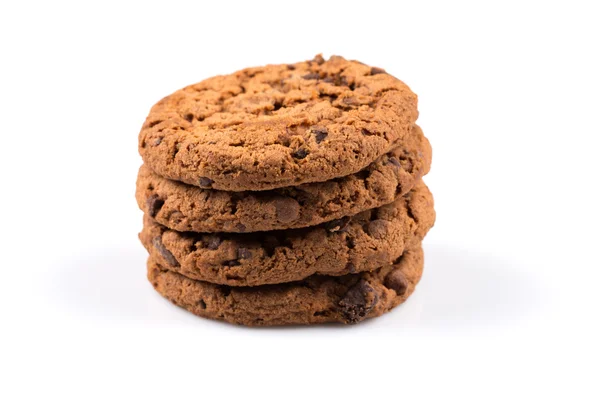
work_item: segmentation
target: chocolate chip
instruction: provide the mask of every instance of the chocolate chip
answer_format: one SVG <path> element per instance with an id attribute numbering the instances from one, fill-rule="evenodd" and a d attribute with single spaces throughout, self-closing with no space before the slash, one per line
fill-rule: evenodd
<path id="1" fill-rule="evenodd" d="M 319 54 L 315 56 L 312 61 L 313 62 L 317 63 L 319 65 L 323 64 L 325 61 L 321 54 Z"/>
<path id="2" fill-rule="evenodd" d="M 330 221 L 325 224 L 325 229 L 329 232 L 344 232 L 347 230 L 350 219 L 350 217 L 343 217 L 343 218 Z"/>
<path id="3" fill-rule="evenodd" d="M 310 129 L 314 136 L 317 143 L 321 143 L 327 136 L 328 135 L 328 131 L 326 127 L 316 126 L 314 126 L 310 128 Z"/>
<path id="4" fill-rule="evenodd" d="M 194 118 L 194 115 L 190 113 L 186 114 L 183 118 L 189 122 L 192 122 Z"/>
<path id="5" fill-rule="evenodd" d="M 401 165 L 399 161 L 394 157 L 390 157 L 389 159 L 388 157 L 388 162 L 393 165 L 397 167 L 401 167 Z"/>
<path id="6" fill-rule="evenodd" d="M 351 96 L 352 97 L 346 97 L 342 99 L 342 102 L 345 104 L 350 106 L 355 105 L 359 105 L 359 103 L 355 97 Z"/>
<path id="7" fill-rule="evenodd" d="M 287 67 L 288 70 L 295 70 L 296 68 L 296 66 L 292 64 L 288 64 Z"/>
<path id="8" fill-rule="evenodd" d="M 240 223 L 239 223 L 237 224 L 236 224 L 235 228 L 237 232 L 242 232 L 242 233 L 246 231 L 246 226 Z"/>
<path id="9" fill-rule="evenodd" d="M 355 273 L 357 272 L 354 263 L 350 262 L 348 262 L 346 266 L 346 271 L 347 269 L 349 273 Z"/>
<path id="10" fill-rule="evenodd" d="M 210 188 L 214 182 L 212 179 L 205 177 L 201 177 L 199 181 L 199 186 L 203 188 Z"/>
<path id="11" fill-rule="evenodd" d="M 382 74 L 386 74 L 386 71 L 384 69 L 376 67 L 372 67 L 370 73 L 372 75 Z"/>
<path id="12" fill-rule="evenodd" d="M 289 197 L 282 197 L 274 200 L 277 218 L 280 222 L 287 223 L 291 222 L 295 220 L 299 217 L 300 211 L 300 204 L 295 200 Z"/>
<path id="13" fill-rule="evenodd" d="M 205 301 L 201 299 L 202 300 L 199 300 L 198 304 L 201 309 L 206 309 L 206 305 Z"/>
<path id="14" fill-rule="evenodd" d="M 306 158 L 309 153 L 306 149 L 302 148 L 300 148 L 293 153 L 292 152 L 292 156 L 297 159 L 302 159 Z"/>
<path id="15" fill-rule="evenodd" d="M 149 196 L 146 201 L 147 208 L 147 212 L 150 216 L 154 218 L 158 213 L 161 209 L 164 204 L 164 200 L 160 199 L 158 195 L 156 194 L 152 194 L 154 195 Z"/>
<path id="16" fill-rule="evenodd" d="M 247 259 L 251 258 L 252 254 L 250 250 L 247 248 L 241 247 L 237 249 L 237 255 L 238 259 Z"/>
<path id="17" fill-rule="evenodd" d="M 219 237 L 215 235 L 210 235 L 206 240 L 206 247 L 211 250 L 217 250 L 220 245 L 222 241 Z"/>
<path id="18" fill-rule="evenodd" d="M 384 284 L 387 288 L 394 290 L 399 297 L 405 294 L 408 288 L 409 282 L 405 275 L 399 270 L 394 270 L 385 277 Z"/>
<path id="19" fill-rule="evenodd" d="M 311 80 L 316 80 L 320 79 L 320 75 L 317 73 L 309 73 L 301 77 L 304 79 Z"/>
<path id="20" fill-rule="evenodd" d="M 368 234 L 372 237 L 376 239 L 382 239 L 386 236 L 388 231 L 388 227 L 390 223 L 385 220 L 378 219 L 371 221 L 368 225 Z"/>
<path id="21" fill-rule="evenodd" d="M 346 321 L 346 323 L 353 324 L 364 320 L 377 304 L 379 297 L 375 290 L 371 287 L 369 283 L 362 278 L 359 282 L 349 289 L 345 296 L 340 300 L 339 304 L 342 314 Z"/>
<path id="22" fill-rule="evenodd" d="M 365 128 L 362 128 L 361 133 L 366 136 L 370 136 L 374 134 L 369 130 Z"/>
<path id="23" fill-rule="evenodd" d="M 166 248 L 162 242 L 162 240 L 161 236 L 155 236 L 152 241 L 153 245 L 158 251 L 164 259 L 168 264 L 174 267 L 178 267 L 179 266 L 179 262 L 177 260 L 170 251 Z"/>
<path id="24" fill-rule="evenodd" d="M 330 83 L 336 86 L 350 86 L 348 82 L 346 77 L 338 74 L 333 76 L 329 76 L 323 79 L 324 82 Z"/>

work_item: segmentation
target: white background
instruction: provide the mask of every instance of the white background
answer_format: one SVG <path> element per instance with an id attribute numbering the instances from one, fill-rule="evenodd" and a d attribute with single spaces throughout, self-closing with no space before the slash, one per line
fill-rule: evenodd
<path id="1" fill-rule="evenodd" d="M 0 398 L 269 398 L 537 398 L 555 396 L 578 399 L 598 398 L 600 274 L 599 243 L 600 28 L 594 2 L 427 2 L 272 2 L 111 3 L 5 1 L 0 7 L 0 208 L 1 212 L 0 349 Z M 137 135 L 151 104 L 182 86 L 248 66 L 308 60 L 318 53 L 339 55 L 384 68 L 407 83 L 420 97 L 420 123 L 434 148 L 433 168 L 426 180 L 435 196 L 438 220 L 425 242 L 426 266 L 422 282 L 410 301 L 387 316 L 355 326 L 249 329 L 199 319 L 171 305 L 154 292 L 145 277 L 145 252 L 137 239 L 142 219 L 133 196 L 138 165 Z"/>

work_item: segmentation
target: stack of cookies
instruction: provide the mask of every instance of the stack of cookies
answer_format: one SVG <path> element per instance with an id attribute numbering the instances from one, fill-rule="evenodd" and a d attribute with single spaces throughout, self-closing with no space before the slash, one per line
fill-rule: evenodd
<path id="1" fill-rule="evenodd" d="M 378 68 L 335 56 L 326 61 L 320 55 L 307 62 L 250 68 L 229 75 L 213 77 L 168 95 L 153 107 L 139 134 L 139 150 L 144 162 L 138 174 L 136 200 L 145 214 L 140 240 L 149 252 L 147 268 L 149 281 L 161 295 L 198 316 L 247 325 L 310 324 L 328 322 L 354 323 L 381 315 L 406 300 L 418 283 L 423 269 L 422 240 L 435 220 L 432 195 L 420 178 L 430 170 L 431 146 L 415 122 L 418 116 L 416 95 L 402 82 Z"/>

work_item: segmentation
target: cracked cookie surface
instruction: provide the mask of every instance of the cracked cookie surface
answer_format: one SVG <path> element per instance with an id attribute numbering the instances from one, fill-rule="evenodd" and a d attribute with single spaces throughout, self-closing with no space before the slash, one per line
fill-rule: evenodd
<path id="1" fill-rule="evenodd" d="M 252 286 L 297 281 L 315 274 L 335 276 L 373 270 L 383 265 L 388 265 L 398 258 L 410 244 L 421 240 L 433 225 L 435 218 L 432 195 L 421 180 L 410 192 L 387 205 L 360 213 L 354 216 L 335 220 L 313 227 L 289 230 L 249 233 L 221 233 L 205 234 L 176 232 L 161 225 L 145 215 L 144 227 L 140 235 L 140 240 L 152 257 L 165 268 L 194 279 L 230 286 Z"/>
<path id="2" fill-rule="evenodd" d="M 257 192 L 229 192 L 201 188 L 161 177 L 145 166 L 141 167 L 137 178 L 136 198 L 140 209 L 166 227 L 179 231 L 206 232 L 253 232 L 307 227 L 351 215 L 390 203 L 398 196 L 406 194 L 429 170 L 431 159 L 431 147 L 419 127 L 415 126 L 411 135 L 402 144 L 358 173 L 326 182 L 310 183 L 298 186 Z"/>
<path id="3" fill-rule="evenodd" d="M 420 243 L 408 250 L 392 264 L 372 271 L 335 277 L 315 275 L 301 281 L 281 284 L 241 288 L 218 285 L 191 279 L 165 268 L 163 264 L 150 257 L 148 261 L 148 278 L 155 290 L 175 304 L 199 316 L 249 326 L 263 326 L 336 322 L 351 324 L 357 323 L 366 319 L 379 316 L 405 301 L 414 290 L 421 277 L 424 263 L 423 253 Z"/>
<path id="4" fill-rule="evenodd" d="M 326 61 L 318 55 L 314 60 L 293 64 L 273 65 L 245 69 L 229 75 L 217 76 L 182 89 L 162 99 L 151 110 L 139 134 L 139 150 L 146 165 L 161 176 L 204 188 L 232 191 L 266 190 L 315 182 L 322 182 L 358 172 L 391 150 L 410 133 L 417 116 L 417 97 L 406 85 L 383 70 L 335 56 Z"/>

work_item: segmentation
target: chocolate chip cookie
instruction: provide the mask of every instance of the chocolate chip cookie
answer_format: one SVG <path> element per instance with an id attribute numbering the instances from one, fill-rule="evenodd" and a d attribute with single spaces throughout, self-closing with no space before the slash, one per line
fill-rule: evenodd
<path id="1" fill-rule="evenodd" d="M 417 97 L 406 85 L 383 70 L 335 56 L 326 61 L 319 55 L 310 61 L 245 69 L 229 75 L 214 77 L 182 89 L 159 101 L 151 110 L 139 134 L 139 150 L 146 165 L 161 176 L 205 188 L 231 191 L 266 190 L 334 179 L 356 173 L 393 149 L 410 134 L 417 117 Z"/>
<path id="2" fill-rule="evenodd" d="M 422 248 L 420 244 L 415 248 L 408 250 L 392 264 L 372 271 L 335 277 L 315 275 L 299 282 L 244 288 L 233 288 L 190 279 L 165 267 L 163 263 L 150 258 L 148 262 L 148 279 L 159 293 L 177 305 L 199 316 L 243 325 L 260 326 L 337 322 L 353 324 L 365 319 L 379 316 L 405 301 L 414 290 L 421 277 L 424 261 Z"/>
<path id="3" fill-rule="evenodd" d="M 290 230 L 249 233 L 217 233 L 211 234 L 181 233 L 161 226 L 146 215 L 140 239 L 153 258 L 165 268 L 194 279 L 231 286 L 255 286 L 300 280 L 314 274 L 330 275 L 334 276 L 372 270 L 391 263 L 401 255 L 408 245 L 421 240 L 434 223 L 435 215 L 432 196 L 425 184 L 419 182 L 416 187 L 404 196 L 398 198 L 391 204 L 362 212 L 354 216 L 331 221 L 314 227 Z"/>
<path id="4" fill-rule="evenodd" d="M 307 227 L 351 215 L 387 204 L 411 190 L 419 179 L 429 171 L 431 160 L 431 147 L 419 128 L 415 126 L 412 133 L 400 146 L 380 158 L 358 173 L 326 182 L 310 183 L 298 186 L 257 192 L 230 192 L 205 189 L 160 177 L 145 166 L 141 167 L 138 175 L 136 197 L 139 207 L 162 225 L 178 231 L 211 232 L 252 232 Z"/>

